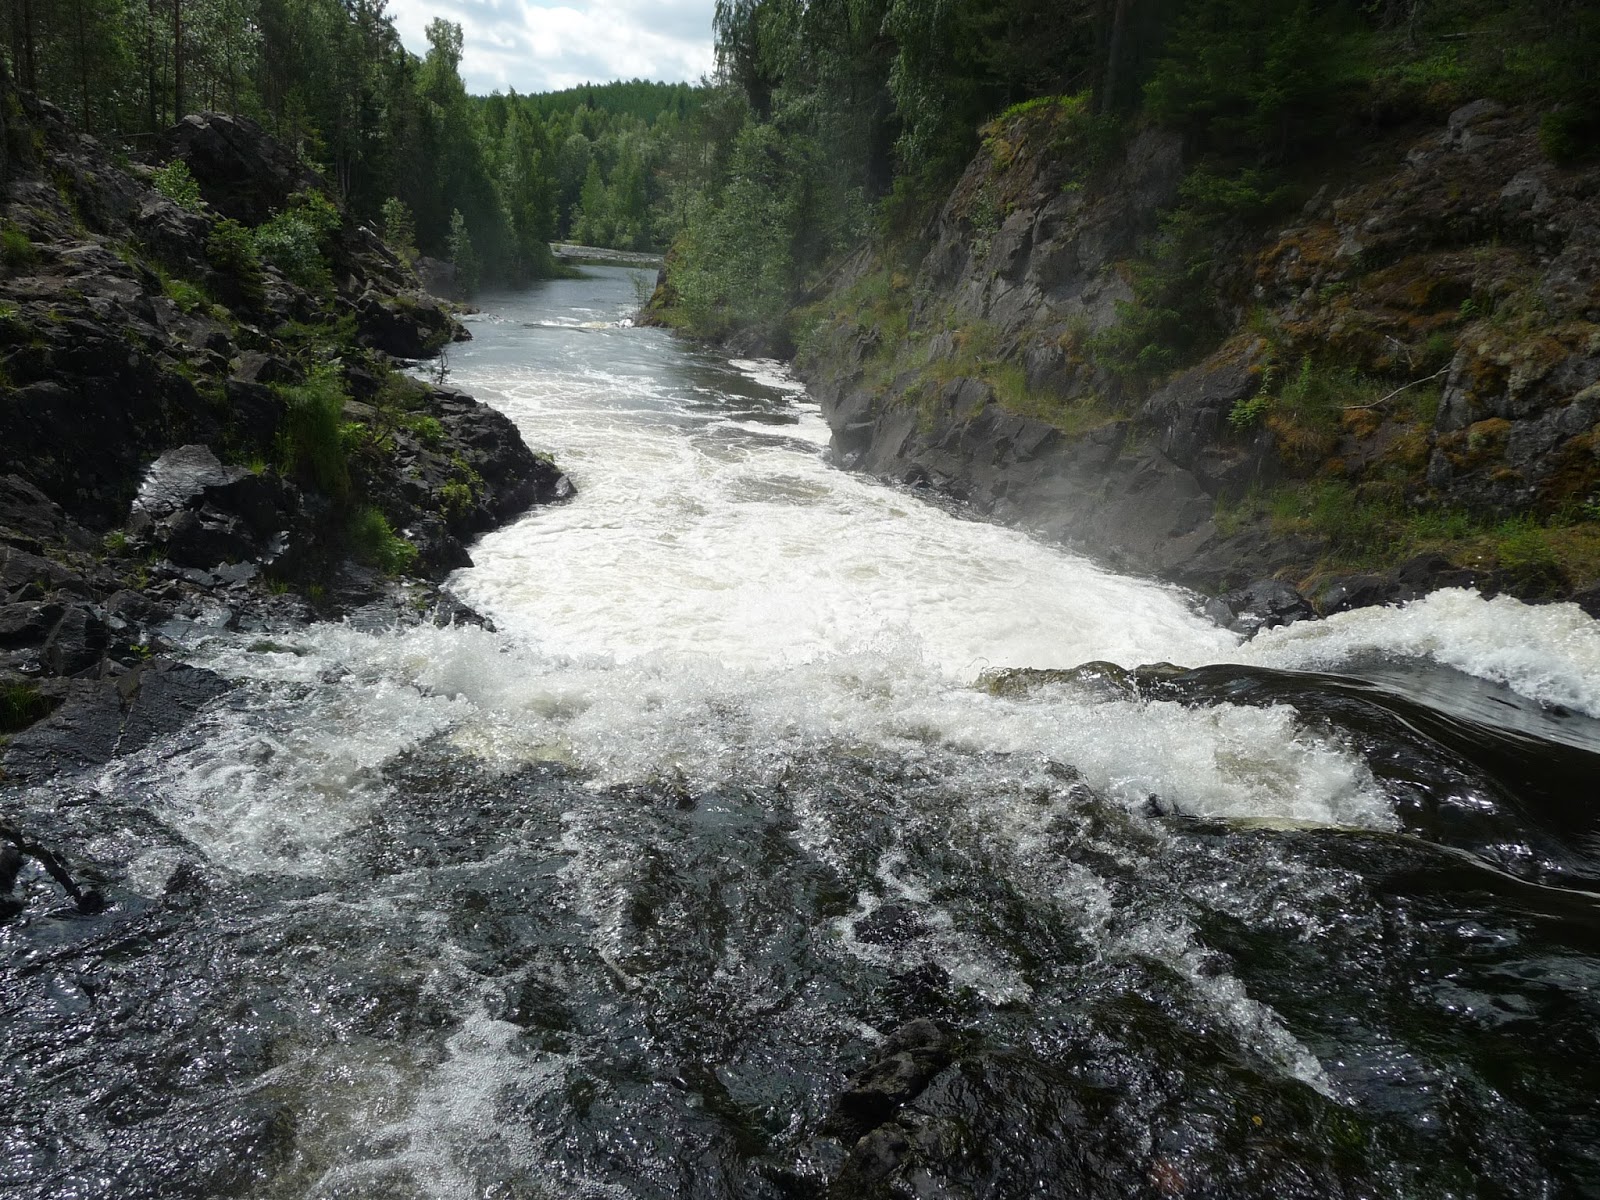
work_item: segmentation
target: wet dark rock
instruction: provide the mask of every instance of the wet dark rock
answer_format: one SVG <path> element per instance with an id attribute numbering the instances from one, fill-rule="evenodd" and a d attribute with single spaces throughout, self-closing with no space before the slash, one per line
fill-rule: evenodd
<path id="1" fill-rule="evenodd" d="M 1281 580 L 1266 579 L 1257 581 L 1242 589 L 1226 593 L 1211 600 L 1205 606 L 1205 614 L 1217 623 L 1249 637 L 1262 629 L 1274 628 L 1316 615 L 1315 610 L 1296 589 Z"/>
<path id="2" fill-rule="evenodd" d="M 879 906 L 870 914 L 854 924 L 856 939 L 871 944 L 894 944 L 903 942 L 928 932 L 928 927 L 916 911 L 907 906 L 890 903 Z"/>
<path id="3" fill-rule="evenodd" d="M 1429 552 L 1415 556 L 1399 565 L 1393 573 L 1398 598 L 1414 599 L 1441 588 L 1470 587 L 1478 586 L 1484 580 L 1478 572 L 1459 567 L 1443 553 Z"/>
<path id="4" fill-rule="evenodd" d="M 1379 606 L 1392 602 L 1400 589 L 1391 577 L 1371 574 L 1358 574 L 1334 577 L 1323 582 L 1317 589 L 1313 598 L 1314 606 L 1320 614 L 1325 616 L 1358 608 Z"/>
<path id="5" fill-rule="evenodd" d="M 826 1127 L 832 1132 L 856 1138 L 890 1120 L 902 1106 L 915 1097 L 953 1059 L 953 1044 L 949 1035 L 932 1020 L 920 1019 L 906 1023 L 890 1033 L 868 1066 L 854 1076 L 836 1099 Z"/>
<path id="6" fill-rule="evenodd" d="M 134 752 L 157 737 L 176 732 L 189 723 L 202 705 L 229 690 L 230 683 L 208 671 L 158 659 L 118 680 L 75 680 L 66 685 L 64 701 L 52 714 L 11 738 L 0 755 L 0 766 L 8 781 L 24 784 L 43 781 L 61 772 L 69 773 L 109 762 L 115 757 Z"/>
<path id="7" fill-rule="evenodd" d="M 1600 619 L 1600 582 L 1572 595 L 1571 600 L 1590 616 Z"/>
<path id="8" fill-rule="evenodd" d="M 285 551 L 290 533 L 299 520 L 300 497 L 293 485 L 270 472 L 257 474 L 238 466 L 224 466 L 206 446 L 190 445 L 166 452 L 151 465 L 131 508 L 130 528 L 164 550 L 168 558 L 179 567 L 208 568 L 252 559 L 270 561 Z"/>

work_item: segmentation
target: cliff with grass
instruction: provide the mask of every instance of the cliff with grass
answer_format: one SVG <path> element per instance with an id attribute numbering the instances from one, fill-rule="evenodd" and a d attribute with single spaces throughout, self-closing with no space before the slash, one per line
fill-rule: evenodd
<path id="1" fill-rule="evenodd" d="M 1272 181 L 1194 161 L 1181 134 L 1156 124 L 1121 131 L 1076 96 L 1020 104 L 984 128 L 981 147 L 923 236 L 859 249 L 796 316 L 797 368 L 823 402 L 842 463 L 956 495 L 991 513 L 1120 564 L 1220 593 L 1269 576 L 1292 583 L 1322 612 L 1464 582 L 1533 599 L 1576 597 L 1600 616 L 1600 167 L 1558 162 L 1537 111 L 1485 99 L 1418 116 L 1374 137 L 1332 147 Z"/>
<path id="2" fill-rule="evenodd" d="M 391 620 L 446 604 L 432 584 L 469 560 L 464 543 L 513 514 L 571 490 L 552 462 L 526 448 L 508 419 L 465 395 L 406 369 L 408 361 L 437 358 L 466 333 L 449 307 L 420 290 L 411 263 L 342 212 L 321 179 L 249 121 L 211 114 L 187 118 L 166 134 L 147 162 L 134 162 L 75 130 L 54 107 L 6 87 L 0 79 L 0 617 L 0 735 L 30 723 L 74 690 L 126 685 L 123 702 L 184 622 L 262 627 L 372 607 Z"/>

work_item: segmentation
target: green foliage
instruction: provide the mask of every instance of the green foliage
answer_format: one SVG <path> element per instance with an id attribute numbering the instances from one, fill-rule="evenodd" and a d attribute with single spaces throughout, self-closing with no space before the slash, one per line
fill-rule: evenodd
<path id="1" fill-rule="evenodd" d="M 22 270 L 32 265 L 37 261 L 38 253 L 32 242 L 24 230 L 10 220 L 0 222 L 0 263 L 12 270 Z"/>
<path id="2" fill-rule="evenodd" d="M 175 303 L 181 312 L 188 314 L 200 309 L 209 309 L 212 303 L 210 297 L 199 287 L 186 281 L 174 278 L 158 268 L 157 273 L 160 277 L 163 294 Z"/>
<path id="3" fill-rule="evenodd" d="M 1282 204 L 1285 194 L 1268 173 L 1252 167 L 1226 173 L 1204 163 L 1190 171 L 1179 186 L 1178 204 L 1162 216 L 1158 235 L 1145 246 L 1141 258 L 1131 265 L 1134 301 L 1117 303 L 1118 322 L 1088 340 L 1086 347 L 1093 361 L 1136 391 L 1213 344 L 1226 325 L 1211 276 L 1220 235 L 1244 223 L 1262 221 Z"/>
<path id="4" fill-rule="evenodd" d="M 208 237 L 206 248 L 207 261 L 218 271 L 230 279 L 237 295 L 248 307 L 259 308 L 264 299 L 264 273 L 256 241 L 250 230 L 232 218 L 219 222 Z"/>
<path id="5" fill-rule="evenodd" d="M 342 430 L 342 414 L 346 397 L 337 367 L 324 364 L 313 371 L 304 384 L 274 386 L 285 402 L 285 414 L 280 437 L 279 466 L 285 473 L 332 496 L 341 497 L 349 491 L 350 481 Z"/>
<path id="6" fill-rule="evenodd" d="M 184 210 L 198 212 L 203 204 L 199 186 L 183 159 L 176 158 L 154 172 L 152 182 L 156 189 Z"/>
<path id="7" fill-rule="evenodd" d="M 308 189 L 292 196 L 288 207 L 274 215 L 254 232 L 255 247 L 261 259 L 273 264 L 291 281 L 316 294 L 325 295 L 332 292 L 332 278 L 326 254 L 341 223 L 339 211 L 322 192 Z"/>
<path id="8" fill-rule="evenodd" d="M 1264 393 L 1258 393 L 1253 396 L 1240 398 L 1233 404 L 1228 414 L 1228 423 L 1237 432 L 1245 432 L 1259 425 L 1271 409 L 1273 402 L 1272 397 Z"/>
<path id="9" fill-rule="evenodd" d="M 455 265 L 457 273 L 457 285 L 463 294 L 470 297 L 478 290 L 481 271 L 479 260 L 464 218 L 459 209 L 451 214 L 449 241 L 450 260 Z"/>
<path id="10" fill-rule="evenodd" d="M 408 263 L 415 263 L 419 255 L 416 243 L 415 223 L 409 207 L 399 198 L 391 196 L 383 202 L 381 213 L 383 238 L 399 258 Z"/>
<path id="11" fill-rule="evenodd" d="M 391 575 L 401 574 L 414 568 L 418 559 L 418 551 L 415 545 L 396 534 L 385 515 L 374 507 L 363 505 L 353 510 L 346 530 L 353 552 L 358 559 Z"/>
<path id="12" fill-rule="evenodd" d="M 423 444 L 430 448 L 436 448 L 443 443 L 445 432 L 444 427 L 438 419 L 428 414 L 419 413 L 403 416 L 399 423 L 414 433 Z"/>
<path id="13" fill-rule="evenodd" d="M 439 493 L 441 509 L 447 516 L 456 517 L 464 514 L 470 509 L 475 499 L 473 489 L 467 482 L 453 480 L 441 486 Z"/>
<path id="14" fill-rule="evenodd" d="M 1544 154 L 1557 165 L 1570 165 L 1591 154 L 1600 135 L 1600 123 L 1595 114 L 1576 107 L 1560 107 L 1542 115 L 1539 128 L 1539 145 Z"/>

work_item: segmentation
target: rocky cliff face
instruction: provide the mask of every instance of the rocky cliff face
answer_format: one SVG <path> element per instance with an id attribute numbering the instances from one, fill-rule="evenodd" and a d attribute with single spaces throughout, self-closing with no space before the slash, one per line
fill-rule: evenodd
<path id="1" fill-rule="evenodd" d="M 1311 198 L 1290 224 L 1222 220 L 1206 231 L 1205 271 L 1191 273 L 1184 315 L 1213 331 L 1182 370 L 1129 369 L 1137 280 L 1165 214 L 1183 209 L 1184 151 L 1175 136 L 1149 129 L 1104 162 L 1047 114 L 995 126 L 930 231 L 928 251 L 912 269 L 864 251 L 841 271 L 796 366 L 822 401 L 844 464 L 961 496 L 982 511 L 1084 549 L 1125 568 L 1156 573 L 1216 593 L 1274 573 L 1301 584 L 1325 608 L 1390 599 L 1441 583 L 1472 582 L 1533 597 L 1577 595 L 1600 615 L 1600 291 L 1600 170 L 1556 168 L 1541 156 L 1533 117 L 1482 101 L 1453 112 L 1443 126 L 1387 136 L 1302 184 Z"/>
<path id="2" fill-rule="evenodd" d="M 144 671 L 163 646 L 166 622 L 200 616 L 245 624 L 308 618 L 391 601 L 391 578 L 410 575 L 424 605 L 440 600 L 425 584 L 468 562 L 465 540 L 532 505 L 571 492 L 555 465 L 528 450 L 507 418 L 457 391 L 420 382 L 397 368 L 467 335 L 448 307 L 420 290 L 414 275 L 371 231 L 344 219 L 322 241 L 319 277 L 308 282 L 253 258 L 247 231 L 322 183 L 251 122 L 217 115 L 192 116 L 167 135 L 167 151 L 187 165 L 203 201 L 181 205 L 157 188 L 152 168 L 117 161 L 93 139 L 75 133 L 50 106 L 15 93 L 5 96 L 7 169 L 0 211 L 0 736 L 34 719 L 78 685 Z"/>

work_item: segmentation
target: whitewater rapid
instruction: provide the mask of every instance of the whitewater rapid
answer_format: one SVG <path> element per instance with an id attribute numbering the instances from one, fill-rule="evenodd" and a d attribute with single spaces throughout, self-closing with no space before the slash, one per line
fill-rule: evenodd
<path id="1" fill-rule="evenodd" d="M 1059 685 L 1022 698 L 993 696 L 973 684 L 1002 667 L 1234 663 L 1321 670 L 1376 656 L 1434 662 L 1546 702 L 1600 715 L 1600 631 L 1577 610 L 1445 591 L 1400 609 L 1369 609 L 1240 639 L 1197 614 L 1196 598 L 1176 588 L 1112 573 L 1083 558 L 828 464 L 826 423 L 779 363 L 718 359 L 626 322 L 615 281 L 590 307 L 556 319 L 528 320 L 509 297 L 474 323 L 478 339 L 452 357 L 453 379 L 511 415 L 530 444 L 555 456 L 579 487 L 574 502 L 538 510 L 484 538 L 450 586 L 499 630 L 424 627 L 384 632 L 326 623 L 272 642 L 217 635 L 193 647 L 197 662 L 270 687 L 215 713 L 166 801 L 195 837 L 241 869 L 329 870 L 329 850 L 384 798 L 379 768 L 395 754 L 434 735 L 505 769 L 548 758 L 580 766 L 598 786 L 673 775 L 698 786 L 732 778 L 776 779 L 796 757 L 821 750 L 936 756 L 954 775 L 993 776 L 995 754 L 1073 764 L 1093 788 L 1136 809 L 1155 795 L 1194 815 L 1383 829 L 1396 826 L 1390 803 L 1359 757 L 1335 737 L 1305 726 L 1290 706 L 1187 706 Z"/>

